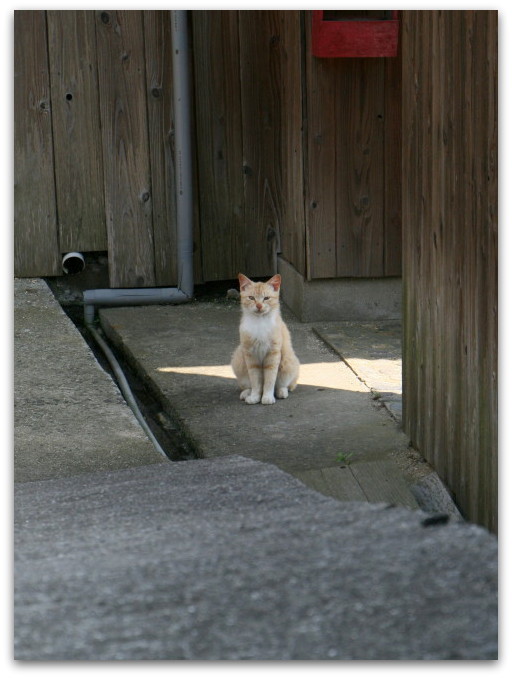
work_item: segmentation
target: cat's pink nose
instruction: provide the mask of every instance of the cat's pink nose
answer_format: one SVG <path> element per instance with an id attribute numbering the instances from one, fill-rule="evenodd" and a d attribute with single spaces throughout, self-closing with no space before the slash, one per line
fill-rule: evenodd
<path id="1" fill-rule="evenodd" d="M 262 308 L 262 304 L 260 303 L 256 303 L 256 308 L 259 310 L 263 309 Z"/>

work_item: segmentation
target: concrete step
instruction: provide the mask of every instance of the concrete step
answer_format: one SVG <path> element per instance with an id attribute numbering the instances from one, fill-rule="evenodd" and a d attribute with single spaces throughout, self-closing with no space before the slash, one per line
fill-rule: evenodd
<path id="1" fill-rule="evenodd" d="M 432 521 L 423 512 L 364 502 L 340 502 L 317 493 L 274 466 L 235 455 L 213 459 L 154 465 L 15 485 L 15 559 L 14 632 L 16 660 L 60 661 L 65 660 L 396 660 L 495 659 L 497 655 L 497 540 L 484 529 L 452 519 Z"/>
<path id="2" fill-rule="evenodd" d="M 166 463 L 165 459 L 156 452 L 109 375 L 102 369 L 81 335 L 62 309 L 44 281 L 39 279 L 16 279 L 14 311 L 14 365 L 15 381 L 14 414 L 14 439 L 15 443 L 14 474 L 16 482 L 34 481 L 102 470 L 109 470 L 153 463 Z"/>

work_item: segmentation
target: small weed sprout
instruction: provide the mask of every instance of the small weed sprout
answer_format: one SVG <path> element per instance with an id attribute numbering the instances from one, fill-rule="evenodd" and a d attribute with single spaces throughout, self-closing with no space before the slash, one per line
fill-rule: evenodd
<path id="1" fill-rule="evenodd" d="M 348 453 L 342 452 L 340 452 L 336 457 L 336 461 L 340 463 L 345 466 L 351 465 L 350 464 L 352 460 L 353 454 L 354 453 L 346 452 Z"/>

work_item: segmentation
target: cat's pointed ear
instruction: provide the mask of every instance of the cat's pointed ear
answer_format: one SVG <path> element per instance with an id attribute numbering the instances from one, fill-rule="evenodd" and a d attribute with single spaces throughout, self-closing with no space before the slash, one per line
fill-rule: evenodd
<path id="1" fill-rule="evenodd" d="M 252 284 L 253 284 L 251 280 L 243 274 L 239 272 L 238 278 L 240 287 L 240 291 L 242 291 L 248 286 Z"/>
<path id="2" fill-rule="evenodd" d="M 274 291 L 278 291 L 280 289 L 281 283 L 281 278 L 280 274 L 277 274 L 267 281 L 267 284 L 271 285 L 274 289 Z"/>

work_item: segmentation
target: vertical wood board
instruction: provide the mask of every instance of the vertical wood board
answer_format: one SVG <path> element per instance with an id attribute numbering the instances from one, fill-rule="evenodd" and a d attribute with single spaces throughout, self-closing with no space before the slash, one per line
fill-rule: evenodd
<path id="1" fill-rule="evenodd" d="M 21 277 L 32 276 L 57 275 L 61 272 L 56 210 L 51 118 L 51 104 L 49 74 L 47 54 L 47 35 L 45 11 L 18 11 L 14 13 L 14 238 L 14 274 Z"/>
<path id="2" fill-rule="evenodd" d="M 399 274 L 399 190 L 391 194 L 397 167 L 396 158 L 386 160 L 398 137 L 396 124 L 388 141 L 387 128 L 395 117 L 399 87 L 394 60 L 323 60 L 310 57 L 310 12 L 270 10 L 250 11 L 192 11 L 198 172 L 196 243 L 195 261 L 204 266 L 204 280 L 230 279 L 241 269 L 256 277 L 273 274 L 278 253 L 308 278 Z M 60 248 L 86 251 L 108 247 L 112 286 L 142 286 L 176 284 L 172 84 L 169 19 L 167 11 L 88 11 L 48 12 L 52 91 L 55 108 L 52 145 L 55 155 Z"/>
<path id="3" fill-rule="evenodd" d="M 401 44 L 399 40 L 398 57 L 385 60 L 385 80 L 383 114 L 384 139 L 383 186 L 383 208 L 384 222 L 383 245 L 384 251 L 383 276 L 400 276 L 402 272 L 402 172 L 402 121 L 401 117 L 402 97 L 402 59 Z"/>
<path id="4" fill-rule="evenodd" d="M 52 111 L 55 155 L 55 171 L 59 224 L 60 245 L 62 252 L 75 251 L 99 251 L 107 249 L 101 140 L 94 11 L 48 11 L 48 44 L 52 97 Z"/>
<path id="5" fill-rule="evenodd" d="M 335 196 L 337 228 L 336 255 L 336 276 L 379 277 L 383 275 L 384 223 L 384 92 L 385 59 L 339 59 L 340 64 L 336 82 L 336 104 L 337 136 L 335 149 L 337 161 Z"/>
<path id="6" fill-rule="evenodd" d="M 305 213 L 307 234 L 308 278 L 398 276 L 401 272 L 401 114 L 401 56 L 390 59 L 369 59 L 347 58 L 334 59 L 314 58 L 311 53 L 311 11 L 305 13 L 306 29 L 306 52 L 305 56 L 307 113 L 307 155 L 305 159 Z"/>
<path id="7" fill-rule="evenodd" d="M 412 57 L 403 61 L 404 142 L 403 147 L 404 246 L 404 425 L 412 440 L 450 488 L 463 513 L 469 519 L 497 530 L 497 395 L 496 386 L 497 344 L 497 287 L 496 222 L 497 186 L 495 169 L 497 141 L 496 79 L 497 57 L 497 27 L 495 11 L 405 11 L 403 24 L 404 52 Z"/>
<path id="8" fill-rule="evenodd" d="M 273 275 L 277 270 L 277 253 L 280 248 L 280 225 L 282 218 L 282 171 L 281 152 L 283 143 L 282 130 L 282 78 L 280 56 L 280 38 L 279 11 L 252 11 L 244 10 L 239 12 L 240 50 L 240 77 L 241 83 L 243 158 L 245 213 L 244 232 L 246 266 L 258 277 Z"/>
<path id="9" fill-rule="evenodd" d="M 280 163 L 282 167 L 282 211 L 279 242 L 280 253 L 301 275 L 306 276 L 306 243 L 304 201 L 304 177 L 303 164 L 305 128 L 303 105 L 304 94 L 302 61 L 303 57 L 302 34 L 303 30 L 302 11 L 295 10 L 278 12 L 279 32 L 277 36 L 280 65 L 280 86 L 282 90 L 281 109 L 282 144 Z"/>
<path id="10" fill-rule="evenodd" d="M 306 71 L 307 133 L 307 153 L 305 165 L 305 209 L 308 244 L 307 279 L 336 277 L 337 237 L 337 223 L 335 194 L 336 188 L 336 144 L 337 122 L 336 89 L 333 85 L 337 72 L 337 64 L 335 60 L 327 59 L 314 59 L 311 55 L 311 12 L 307 10 L 305 19 L 306 23 L 306 48 L 305 67 Z"/>
<path id="11" fill-rule="evenodd" d="M 238 11 L 194 11 L 192 15 L 194 44 L 195 87 L 197 128 L 199 207 L 200 213 L 203 274 L 205 280 L 218 280 L 234 278 L 239 271 L 246 270 L 244 227 L 244 203 L 241 104 L 240 93 L 240 71 Z"/>
<path id="12" fill-rule="evenodd" d="M 105 176 L 105 192 L 107 227 L 109 247 L 110 282 L 112 287 L 146 287 L 155 285 L 154 249 L 152 223 L 152 202 L 146 100 L 146 82 L 142 15 L 141 11 L 96 11 L 99 81 Z"/>
<path id="13" fill-rule="evenodd" d="M 152 194 L 154 248 L 155 266 L 155 285 L 177 285 L 177 271 L 176 250 L 177 246 L 176 219 L 174 137 L 172 124 L 173 116 L 172 105 L 173 97 L 172 92 L 173 80 L 172 67 L 170 11 L 143 11 L 146 78 L 146 95 L 148 119 L 148 133 Z"/>

